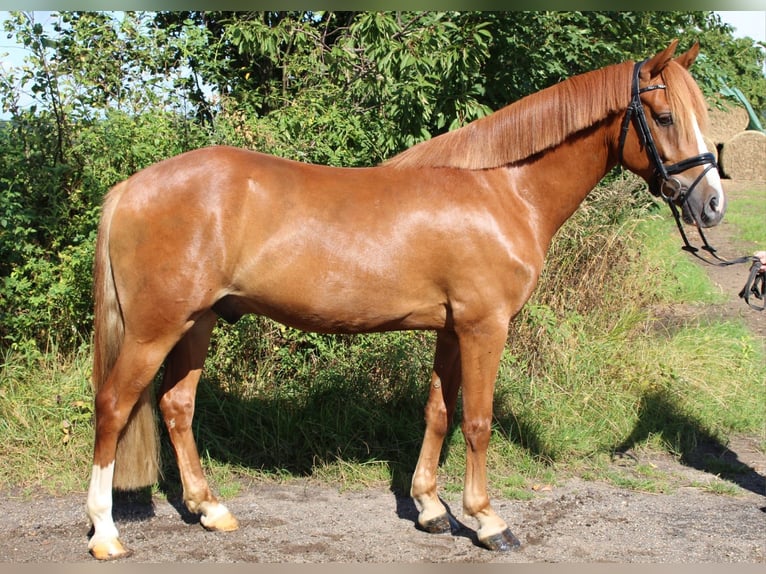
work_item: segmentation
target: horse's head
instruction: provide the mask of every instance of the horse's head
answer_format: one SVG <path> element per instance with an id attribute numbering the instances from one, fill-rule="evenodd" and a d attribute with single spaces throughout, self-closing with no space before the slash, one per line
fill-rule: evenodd
<path id="1" fill-rule="evenodd" d="M 701 128 L 707 120 L 707 105 L 698 87 L 687 70 L 699 53 L 698 43 L 683 55 L 673 58 L 678 41 L 673 41 L 665 50 L 635 66 L 633 75 L 632 98 L 623 123 L 620 141 L 620 161 L 629 169 L 645 179 L 653 193 L 680 207 L 685 221 L 703 227 L 714 226 L 722 220 L 726 207 L 726 201 L 714 156 L 705 148 Z"/>

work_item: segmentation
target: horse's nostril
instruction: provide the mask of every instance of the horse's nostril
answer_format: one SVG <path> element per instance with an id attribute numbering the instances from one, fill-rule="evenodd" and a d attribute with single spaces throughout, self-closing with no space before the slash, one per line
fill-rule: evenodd
<path id="1" fill-rule="evenodd" d="M 711 198 L 709 202 L 709 206 L 712 211 L 717 211 L 718 205 L 719 205 L 719 201 L 717 196 L 715 196 Z"/>

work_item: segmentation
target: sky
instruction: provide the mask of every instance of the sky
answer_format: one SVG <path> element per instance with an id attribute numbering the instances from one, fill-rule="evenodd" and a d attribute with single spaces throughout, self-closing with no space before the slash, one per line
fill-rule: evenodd
<path id="1" fill-rule="evenodd" d="M 766 42 L 766 12 L 750 11 L 717 11 L 716 13 L 721 17 L 722 21 L 735 27 L 734 34 L 735 37 L 750 37 L 757 41 Z"/>

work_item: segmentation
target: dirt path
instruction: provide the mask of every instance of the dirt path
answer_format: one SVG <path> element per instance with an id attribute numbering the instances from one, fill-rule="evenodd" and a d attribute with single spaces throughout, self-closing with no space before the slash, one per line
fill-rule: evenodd
<path id="1" fill-rule="evenodd" d="M 258 483 L 226 503 L 240 517 L 241 529 L 230 533 L 208 533 L 197 522 L 166 501 L 157 499 L 153 507 L 121 507 L 117 519 L 123 540 L 135 553 L 123 561 L 134 562 L 489 562 L 738 562 L 757 563 L 766 561 L 766 498 L 743 488 L 736 496 L 711 494 L 695 487 L 682 486 L 670 494 L 658 495 L 619 489 L 602 483 L 574 479 L 529 501 L 495 500 L 495 508 L 504 516 L 524 544 L 518 552 L 495 554 L 477 547 L 473 529 L 464 527 L 449 535 L 429 535 L 414 528 L 416 511 L 410 499 L 396 496 L 383 487 L 342 493 L 335 489 L 304 483 L 279 486 Z M 83 512 L 84 496 L 5 501 L 0 520 L 0 562 L 75 562 L 89 559 L 86 550 L 88 526 Z M 446 501 L 453 510 L 460 508 L 459 500 L 451 496 Z M 761 454 L 759 470 L 761 479 L 766 468 Z M 700 481 L 709 482 L 710 476 L 699 476 Z"/>
<path id="2" fill-rule="evenodd" d="M 736 437 L 728 447 L 701 453 L 685 465 L 668 456 L 646 454 L 614 460 L 614 471 L 629 476 L 642 467 L 663 474 L 663 494 L 630 491 L 604 483 L 574 479 L 538 492 L 528 501 L 494 499 L 494 505 L 522 541 L 521 550 L 508 554 L 494 554 L 478 548 L 470 519 L 448 535 L 430 535 L 415 529 L 416 510 L 410 498 L 397 496 L 384 486 L 349 493 L 301 480 L 282 485 L 256 482 L 225 502 L 240 520 L 240 530 L 230 533 L 208 533 L 175 502 L 156 497 L 151 506 L 122 501 L 114 514 L 124 542 L 134 553 L 124 562 L 496 562 L 709 562 L 766 563 L 766 457 L 755 437 Z M 0 562 L 76 562 L 87 560 L 88 523 L 84 511 L 85 495 L 16 497 L 5 495 L 0 520 Z M 676 314 L 704 313 L 743 318 L 758 335 L 766 336 L 766 313 L 751 312 L 736 295 L 746 279 L 744 268 L 707 268 L 713 280 L 729 297 L 727 302 L 705 309 L 675 309 Z M 724 224 L 708 236 L 724 256 L 740 255 L 741 247 L 732 241 L 732 230 Z M 734 486 L 725 494 L 715 494 L 720 468 L 729 468 Z M 462 520 L 458 495 L 444 496 L 458 520 Z M 734 198 L 750 186 L 727 181 L 727 189 Z"/>
<path id="3" fill-rule="evenodd" d="M 712 305 L 703 310 L 698 307 L 689 310 L 689 312 L 740 319 L 747 323 L 751 331 L 761 337 L 766 338 L 766 312 L 757 312 L 752 310 L 737 295 L 744 285 L 750 265 L 742 264 L 724 267 L 701 264 L 707 272 L 712 281 L 726 297 L 725 302 L 717 305 Z M 766 250 L 766 223 L 764 225 L 764 235 L 762 244 L 756 245 L 739 242 L 734 239 L 736 231 L 730 223 L 724 218 L 723 222 L 717 227 L 706 230 L 706 235 L 711 245 L 716 248 L 720 256 L 729 259 L 735 259 L 742 255 L 750 255 L 757 250 Z M 761 195 L 766 194 L 766 181 L 741 181 L 723 180 L 725 189 L 729 202 L 735 201 L 746 193 L 754 190 Z M 693 231 L 690 234 L 690 240 L 695 245 L 700 245 Z M 753 298 L 752 302 L 758 305 L 763 303 Z M 766 213 L 763 220 L 766 222 Z"/>

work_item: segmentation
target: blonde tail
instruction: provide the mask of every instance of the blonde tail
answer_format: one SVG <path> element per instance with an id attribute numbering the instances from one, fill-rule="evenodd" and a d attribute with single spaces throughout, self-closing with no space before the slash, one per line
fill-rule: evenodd
<path id="1" fill-rule="evenodd" d="M 113 213 L 125 186 L 124 182 L 115 186 L 105 198 L 98 232 L 94 268 L 94 339 L 92 384 L 95 393 L 105 384 L 118 358 L 124 337 L 124 322 L 113 276 L 109 246 L 109 234 Z M 151 385 L 148 385 L 139 399 L 118 442 L 116 455 L 113 487 L 117 489 L 130 490 L 152 485 L 157 482 L 159 473 L 159 440 L 158 427 L 154 411 L 154 400 Z"/>

